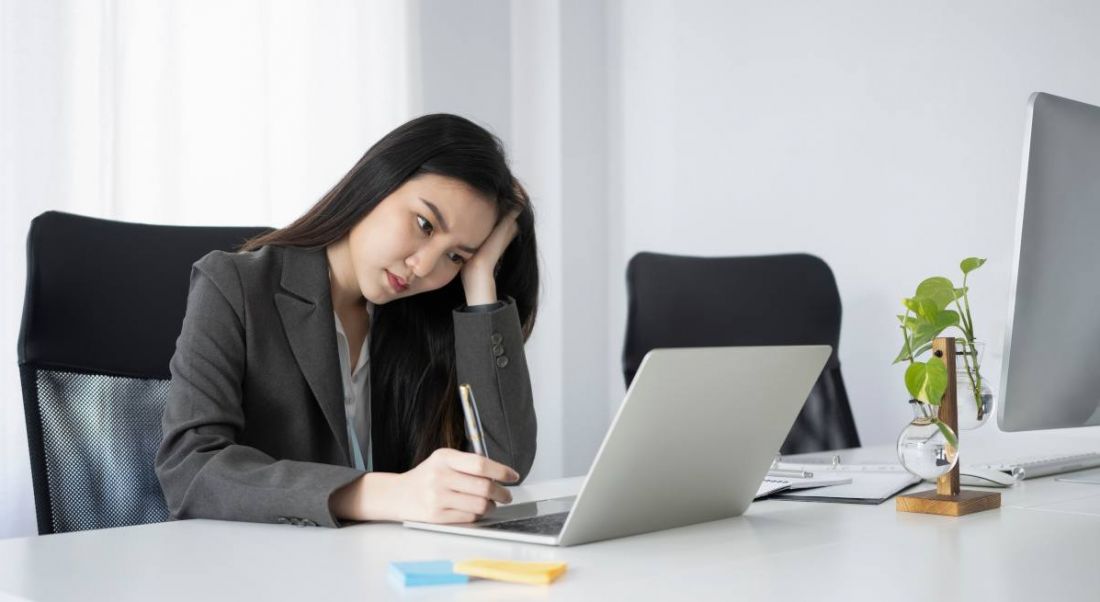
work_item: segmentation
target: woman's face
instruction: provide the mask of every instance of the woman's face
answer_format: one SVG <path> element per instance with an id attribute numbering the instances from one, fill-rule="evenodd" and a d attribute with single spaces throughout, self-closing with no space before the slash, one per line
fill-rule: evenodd
<path id="1" fill-rule="evenodd" d="M 383 200 L 349 232 L 349 244 L 351 260 L 360 291 L 367 300 L 378 305 L 397 299 L 441 288 L 453 279 L 491 233 L 497 219 L 495 205 L 481 193 L 460 180 L 432 174 L 424 174 L 408 180 Z"/>

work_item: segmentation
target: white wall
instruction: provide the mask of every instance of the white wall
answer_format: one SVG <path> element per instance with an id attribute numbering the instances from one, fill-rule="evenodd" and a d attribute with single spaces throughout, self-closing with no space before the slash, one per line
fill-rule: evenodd
<path id="1" fill-rule="evenodd" d="M 608 378 L 604 363 L 609 343 L 607 326 L 608 290 L 621 282 L 608 276 L 607 118 L 608 114 L 605 4 L 583 0 L 489 0 L 459 4 L 444 0 L 422 0 L 418 3 L 419 63 L 423 112 L 444 111 L 464 114 L 498 133 L 510 152 L 514 171 L 527 186 L 536 209 L 542 279 L 537 327 L 526 348 L 539 420 L 539 452 L 531 474 L 534 479 L 585 473 L 609 424 Z M 621 334 L 614 336 L 615 346 L 621 343 Z"/>
<path id="2" fill-rule="evenodd" d="M 865 444 L 892 442 L 909 415 L 899 367 L 889 365 L 900 344 L 894 317 L 900 302 L 924 276 L 940 274 L 955 278 L 959 259 L 972 255 L 989 257 L 989 263 L 972 277 L 972 302 L 978 335 L 989 341 L 987 363 L 996 386 L 1004 327 L 1027 97 L 1037 89 L 1100 105 L 1100 5 L 1086 1 L 1007 3 L 996 1 L 965 2 L 791 1 L 779 3 L 650 0 L 613 3 L 611 178 L 622 249 L 609 258 L 609 274 L 623 274 L 626 259 L 639 250 L 706 255 L 736 255 L 805 251 L 824 257 L 836 274 L 844 309 L 840 356 L 859 431 Z M 621 287 L 611 289 L 610 330 L 620 333 L 625 299 Z M 608 366 L 616 363 L 620 349 L 608 348 Z"/>

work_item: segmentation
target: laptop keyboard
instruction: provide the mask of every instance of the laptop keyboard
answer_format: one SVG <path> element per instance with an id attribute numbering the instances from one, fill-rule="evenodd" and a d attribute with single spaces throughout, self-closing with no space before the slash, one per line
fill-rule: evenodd
<path id="1" fill-rule="evenodd" d="M 569 512 L 561 512 L 559 513 L 542 515 L 534 517 L 501 522 L 483 526 L 482 529 L 492 529 L 536 534 L 557 535 L 561 531 Z"/>

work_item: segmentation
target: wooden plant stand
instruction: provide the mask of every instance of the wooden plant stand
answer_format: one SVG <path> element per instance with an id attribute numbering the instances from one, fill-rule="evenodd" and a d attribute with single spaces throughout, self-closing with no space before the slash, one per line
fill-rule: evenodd
<path id="1" fill-rule="evenodd" d="M 1000 493 L 960 489 L 959 466 L 958 460 L 952 470 L 938 478 L 936 489 L 909 495 L 896 497 L 896 511 L 922 513 L 950 516 L 959 516 L 997 508 L 1001 505 Z M 958 441 L 958 396 L 956 376 L 956 352 L 955 337 L 938 337 L 933 342 L 933 354 L 944 361 L 948 374 L 948 386 L 940 405 L 938 417 L 954 431 Z"/>

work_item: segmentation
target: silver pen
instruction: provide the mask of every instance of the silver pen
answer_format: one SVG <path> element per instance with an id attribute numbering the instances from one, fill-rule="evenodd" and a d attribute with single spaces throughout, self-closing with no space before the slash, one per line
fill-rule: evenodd
<path id="1" fill-rule="evenodd" d="M 800 470 L 778 469 L 773 468 L 768 470 L 767 476 L 782 477 L 807 478 L 813 478 L 813 473 L 811 472 Z"/>
<path id="2" fill-rule="evenodd" d="M 469 384 L 460 384 L 458 388 L 460 403 L 463 411 L 466 434 L 471 444 L 473 453 L 488 458 L 484 440 L 484 433 L 477 408 L 476 401 L 472 389 Z"/>

